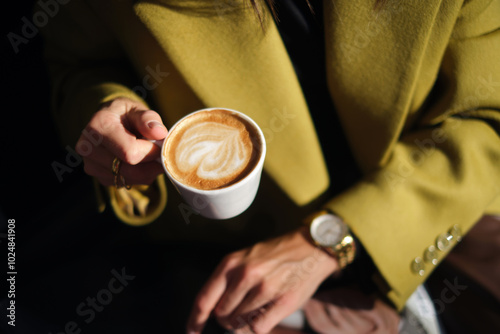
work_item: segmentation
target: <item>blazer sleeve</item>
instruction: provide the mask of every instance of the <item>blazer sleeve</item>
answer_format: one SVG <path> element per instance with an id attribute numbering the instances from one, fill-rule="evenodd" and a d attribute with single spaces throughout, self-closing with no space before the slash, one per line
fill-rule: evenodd
<path id="1" fill-rule="evenodd" d="M 389 160 L 385 165 L 370 173 L 360 182 L 329 202 L 327 206 L 346 220 L 373 260 L 385 282 L 387 295 L 400 310 L 410 295 L 427 277 L 460 239 L 489 208 L 499 209 L 500 183 L 500 63 L 497 58 L 500 53 L 500 1 L 490 1 L 489 5 L 479 10 L 471 6 L 464 6 L 447 46 L 436 83 L 431 94 L 435 94 L 423 112 L 418 125 L 403 133 L 396 144 Z"/>
<path id="2" fill-rule="evenodd" d="M 75 0 L 60 6 L 57 14 L 52 17 L 41 31 L 44 39 L 44 54 L 52 88 L 51 100 L 53 117 L 63 145 L 69 145 L 74 147 L 83 130 L 101 104 L 119 97 L 125 97 L 148 104 L 135 92 L 133 87 L 138 87 L 133 68 L 122 49 L 120 44 L 106 24 L 85 1 Z M 125 222 L 135 225 L 145 224 L 157 218 L 166 204 L 166 190 L 162 176 L 150 187 L 135 187 L 129 192 L 123 189 L 117 190 L 113 187 L 102 188 L 95 183 L 99 201 L 102 189 L 107 193 L 112 207 L 118 217 Z M 101 200 L 100 210 L 103 210 L 104 204 Z"/>

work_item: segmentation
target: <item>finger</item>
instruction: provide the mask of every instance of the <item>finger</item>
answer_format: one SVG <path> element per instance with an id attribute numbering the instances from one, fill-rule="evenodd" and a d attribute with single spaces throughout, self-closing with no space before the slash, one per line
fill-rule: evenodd
<path id="1" fill-rule="evenodd" d="M 166 137 L 167 133 L 167 130 L 163 123 L 159 114 L 154 111 L 150 110 L 131 110 L 126 115 L 127 119 L 130 125 L 136 132 L 142 136 L 147 139 L 154 140 L 160 140 Z"/>
<path id="2" fill-rule="evenodd" d="M 132 131 L 133 130 L 126 120 L 124 115 L 119 115 L 112 112 L 108 112 L 100 114 L 92 119 L 85 130 L 88 132 L 95 132 L 101 135 L 102 140 L 100 145 L 109 151 L 113 157 L 117 157 L 121 160 L 129 164 L 134 165 L 144 161 L 152 161 L 157 159 L 160 154 L 160 148 L 148 140 L 144 139 L 138 139 Z M 93 155 L 91 151 L 90 155 Z"/>
<path id="3" fill-rule="evenodd" d="M 256 322 L 272 307 L 272 303 L 269 304 L 259 308 L 251 311 L 246 314 L 239 315 L 237 318 L 238 323 L 234 325 L 234 333 L 236 334 L 261 333 L 254 329 Z M 268 334 L 268 331 L 264 332 Z"/>
<path id="4" fill-rule="evenodd" d="M 91 161 L 101 166 L 106 169 L 112 170 L 112 164 L 114 157 L 109 150 L 102 146 L 94 146 L 90 152 L 84 157 L 84 162 Z M 76 148 L 77 153 L 81 153 L 82 149 L 78 142 Z"/>
<path id="5" fill-rule="evenodd" d="M 110 171 L 105 169 L 99 164 L 93 161 L 89 160 L 85 160 L 84 167 L 84 169 L 85 173 L 97 179 L 101 185 L 106 186 L 114 186 L 114 177 Z"/>
<path id="6" fill-rule="evenodd" d="M 326 311 L 324 303 L 315 299 L 311 299 L 304 305 L 304 310 L 308 324 L 318 333 L 324 333 L 333 332 L 338 329 L 338 324 L 330 317 L 328 312 Z"/>
<path id="7" fill-rule="evenodd" d="M 123 177 L 127 184 L 132 185 L 149 185 L 153 183 L 157 176 L 163 173 L 163 168 L 158 162 L 149 162 L 147 163 L 142 163 L 139 165 L 133 166 L 122 163 L 120 166 L 119 174 Z M 89 175 L 97 178 L 102 185 L 109 186 L 114 185 L 114 176 L 110 167 L 104 167 L 98 162 L 86 158 L 84 165 L 84 171 Z"/>
<path id="8" fill-rule="evenodd" d="M 149 185 L 153 183 L 157 176 L 163 173 L 163 167 L 159 163 L 155 162 L 146 162 L 135 166 L 130 165 L 122 163 L 120 169 L 120 175 L 124 177 L 128 184 L 133 185 Z"/>
<path id="9" fill-rule="evenodd" d="M 113 174 L 111 170 L 111 167 L 107 168 L 104 167 L 99 163 L 95 161 L 89 159 L 85 159 L 84 162 L 84 169 L 85 173 L 91 176 L 99 178 L 108 178 L 112 180 Z"/>
<path id="10" fill-rule="evenodd" d="M 269 334 L 306 334 L 306 333 L 300 330 L 298 330 L 282 327 L 278 326 L 274 328 Z"/>
<path id="11" fill-rule="evenodd" d="M 239 314 L 245 313 L 267 304 L 270 299 L 261 302 L 259 301 L 255 302 L 256 298 L 261 297 L 255 292 L 249 294 L 249 291 L 255 291 L 255 284 L 263 278 L 252 268 L 247 266 L 234 272 L 223 295 L 220 299 L 215 308 L 214 313 L 221 325 L 226 328 L 231 328 L 232 318 L 234 318 L 234 313 Z"/>
<path id="12" fill-rule="evenodd" d="M 381 300 L 377 299 L 374 304 L 374 308 L 367 310 L 361 310 L 362 314 L 368 319 L 369 319 L 375 324 L 375 328 L 374 333 L 397 333 L 399 327 L 400 317 L 396 311 L 383 302 Z"/>
<path id="13" fill-rule="evenodd" d="M 280 295 L 281 291 L 279 284 L 279 281 L 277 285 L 272 278 L 258 284 L 248 291 L 248 289 L 243 292 L 245 293 L 239 293 L 245 298 L 238 298 L 236 305 L 232 304 L 236 307 L 230 315 L 225 318 L 219 319 L 223 324 L 236 326 L 236 324 L 240 325 L 241 315 L 247 314 L 255 310 L 257 310 L 267 305 L 274 300 Z M 231 302 L 232 295 L 228 295 Z"/>
<path id="14" fill-rule="evenodd" d="M 140 164 L 133 166 L 121 161 L 119 173 L 128 179 L 126 180 L 134 180 L 134 184 L 151 184 L 154 179 L 163 172 L 163 167 L 156 161 L 149 162 L 145 159 Z M 106 171 L 112 174 L 112 167 L 115 156 L 112 155 L 112 153 L 102 146 L 97 146 L 89 156 L 84 159 L 85 164 L 92 162 L 101 166 L 101 171 Z M 134 167 L 140 167 L 138 168 L 132 168 Z"/>
<path id="15" fill-rule="evenodd" d="M 126 163 L 132 165 L 136 165 L 142 162 L 154 161 L 158 159 L 160 155 L 160 148 L 156 145 L 149 141 L 144 139 L 138 139 L 132 136 L 129 136 L 122 133 L 117 133 L 111 136 L 110 141 L 105 140 L 106 146 L 114 156 Z"/>
<path id="16" fill-rule="evenodd" d="M 254 317 L 248 317 L 248 324 L 253 331 L 258 334 L 270 332 L 279 322 L 288 316 L 296 310 L 296 304 L 284 296 L 276 299 L 272 301 L 264 307 L 259 309 L 259 314 Z M 256 311 L 250 312 L 255 313 Z"/>
<path id="17" fill-rule="evenodd" d="M 86 128 L 80 136 L 75 146 L 75 151 L 81 156 L 85 158 L 92 156 L 95 152 L 96 148 L 101 144 L 103 139 L 102 135 L 93 130 L 91 132 Z"/>
<path id="18" fill-rule="evenodd" d="M 199 334 L 203 329 L 208 318 L 225 291 L 229 278 L 229 272 L 240 263 L 240 259 L 236 252 L 225 258 L 219 265 L 207 282 L 203 287 L 196 298 L 189 317 L 187 328 L 188 333 L 193 334 Z"/>
<path id="19" fill-rule="evenodd" d="M 96 176 L 96 178 L 100 184 L 104 186 L 109 187 L 115 186 L 115 181 L 114 176 Z"/>

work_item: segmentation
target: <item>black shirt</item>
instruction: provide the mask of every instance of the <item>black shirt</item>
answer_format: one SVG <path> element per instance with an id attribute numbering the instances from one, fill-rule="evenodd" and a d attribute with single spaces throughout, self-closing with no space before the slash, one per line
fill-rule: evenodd
<path id="1" fill-rule="evenodd" d="M 323 150 L 331 180 L 330 195 L 334 196 L 353 184 L 361 175 L 354 160 L 335 110 L 334 104 L 329 93 L 326 75 L 325 48 L 325 37 L 323 23 L 323 11 L 322 0 L 310 0 L 313 11 L 309 8 L 306 0 L 276 0 L 277 23 L 278 29 L 292 62 L 311 114 Z"/>
<path id="2" fill-rule="evenodd" d="M 361 178 L 361 173 L 353 157 L 336 112 L 335 107 L 329 92 L 326 75 L 325 45 L 322 0 L 309 0 L 313 9 L 313 13 L 305 0 L 276 0 L 276 9 L 278 18 L 276 24 L 289 55 L 301 86 L 313 120 L 323 151 L 331 181 L 328 195 L 332 197 L 342 192 Z M 358 239 L 353 235 L 357 244 L 356 261 L 344 269 L 342 278 L 338 278 L 331 282 L 325 282 L 326 287 L 332 284 L 336 286 L 357 283 L 362 290 L 368 293 L 376 289 L 370 279 L 376 269 L 368 254 Z"/>

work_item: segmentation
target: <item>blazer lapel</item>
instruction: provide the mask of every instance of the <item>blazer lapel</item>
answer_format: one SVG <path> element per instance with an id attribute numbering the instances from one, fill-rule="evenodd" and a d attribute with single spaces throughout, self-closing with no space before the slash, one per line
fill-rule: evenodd
<path id="1" fill-rule="evenodd" d="M 352 149 L 361 168 L 367 172 L 385 164 L 390 157 L 391 152 L 403 129 L 409 126 L 432 86 L 442 54 L 444 49 L 432 49 L 428 44 L 436 13 L 443 8 L 441 1 L 401 1 L 389 0 L 383 3 L 380 8 L 375 9 L 375 1 L 356 0 L 325 1 L 325 24 L 327 44 L 326 52 L 329 88 Z M 425 86 L 419 85 L 419 76 L 424 77 Z M 419 10 L 419 6 L 426 6 L 425 10 Z"/>
<path id="2" fill-rule="evenodd" d="M 281 38 L 268 12 L 263 29 L 251 9 L 243 7 L 243 1 L 238 5 L 217 6 L 217 2 L 164 0 L 156 2 L 138 2 L 134 7 L 136 14 L 149 31 L 190 88 L 203 105 L 209 107 L 225 107 L 242 111 L 254 119 L 264 131 L 268 148 L 265 169 L 287 194 L 299 205 L 306 204 L 321 194 L 329 186 L 329 180 L 319 143 L 299 84 Z"/>

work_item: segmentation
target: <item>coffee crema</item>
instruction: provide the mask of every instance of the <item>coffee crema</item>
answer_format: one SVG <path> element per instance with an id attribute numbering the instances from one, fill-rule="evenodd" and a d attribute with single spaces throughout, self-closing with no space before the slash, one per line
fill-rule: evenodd
<path id="1" fill-rule="evenodd" d="M 261 153 L 262 144 L 254 126 L 246 120 L 229 110 L 219 109 L 212 109 L 190 115 L 177 124 L 167 138 L 167 142 L 163 156 L 167 170 L 178 181 L 185 185 L 204 190 L 218 189 L 226 187 L 239 181 L 249 174 L 257 164 Z"/>

